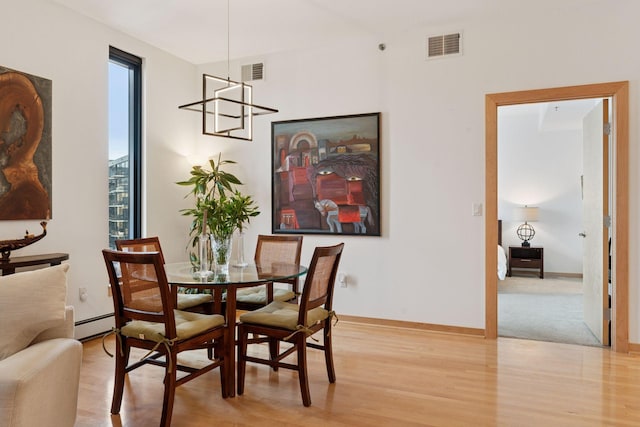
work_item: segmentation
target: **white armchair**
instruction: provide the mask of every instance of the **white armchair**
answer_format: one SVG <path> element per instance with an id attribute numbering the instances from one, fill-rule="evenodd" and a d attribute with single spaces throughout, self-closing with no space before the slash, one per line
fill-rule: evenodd
<path id="1" fill-rule="evenodd" d="M 73 338 L 74 328 L 74 316 L 73 307 L 63 305 L 60 311 L 60 296 L 52 282 L 64 279 L 64 292 L 66 296 L 66 271 L 68 266 L 59 266 L 31 272 L 0 277 L 0 319 L 2 323 L 0 330 L 0 426 L 15 427 L 41 426 L 71 427 L 75 424 L 82 352 L 82 344 Z M 33 289 L 29 289 L 33 282 L 41 288 L 34 294 L 44 294 L 57 301 L 55 309 L 51 309 L 51 301 L 42 302 L 45 298 L 31 298 Z M 11 301 L 16 295 L 18 289 L 22 290 L 21 299 L 30 303 L 31 307 L 20 307 L 24 302 Z M 18 322 L 21 311 L 24 323 Z M 44 272 L 52 269 L 59 269 L 52 272 Z M 49 307 L 38 307 L 39 303 Z M 51 284 L 55 289 L 48 289 Z M 26 341 L 26 347 L 21 346 Z"/>

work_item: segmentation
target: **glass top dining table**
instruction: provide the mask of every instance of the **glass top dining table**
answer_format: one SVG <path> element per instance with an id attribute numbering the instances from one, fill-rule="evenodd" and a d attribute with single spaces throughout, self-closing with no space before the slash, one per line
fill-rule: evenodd
<path id="1" fill-rule="evenodd" d="M 235 364 L 236 318 L 236 289 L 281 281 L 288 279 L 301 276 L 307 273 L 307 268 L 303 265 L 284 263 L 274 263 L 252 264 L 243 267 L 229 266 L 228 272 L 220 273 L 213 272 L 201 274 L 198 268 L 187 262 L 165 263 L 165 270 L 168 283 L 176 288 L 183 287 L 212 290 L 214 297 L 214 306 L 219 306 L 222 299 L 222 291 L 226 290 L 225 302 L 226 306 L 227 333 L 225 337 L 225 350 L 224 354 L 227 373 L 227 383 L 230 396 L 235 396 L 236 382 Z M 268 294 L 272 299 L 272 286 L 268 290 Z"/>
<path id="2" fill-rule="evenodd" d="M 201 289 L 209 289 L 217 287 L 225 288 L 231 285 L 236 287 L 253 286 L 263 283 L 276 282 L 304 275 L 307 271 L 306 267 L 298 264 L 282 263 L 274 263 L 252 264 L 242 267 L 238 267 L 230 265 L 227 272 L 222 273 L 213 271 L 204 274 L 200 273 L 199 269 L 188 262 L 180 262 L 176 263 L 168 263 L 164 266 L 168 281 L 171 285 L 181 285 Z"/>

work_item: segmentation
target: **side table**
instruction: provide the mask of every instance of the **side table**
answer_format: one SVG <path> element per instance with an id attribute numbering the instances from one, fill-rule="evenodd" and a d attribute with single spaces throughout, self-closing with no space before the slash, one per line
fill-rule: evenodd
<path id="1" fill-rule="evenodd" d="M 509 259 L 507 275 L 510 277 L 512 276 L 512 268 L 539 269 L 539 278 L 544 279 L 544 248 L 540 247 L 533 247 L 511 246 L 509 248 Z"/>
<path id="2" fill-rule="evenodd" d="M 50 254 L 44 254 L 15 257 L 11 257 L 7 260 L 0 260 L 0 270 L 2 275 L 9 275 L 15 273 L 16 268 L 49 264 L 49 266 L 59 265 L 61 262 L 69 259 L 69 255 L 65 253 L 52 253 Z"/>

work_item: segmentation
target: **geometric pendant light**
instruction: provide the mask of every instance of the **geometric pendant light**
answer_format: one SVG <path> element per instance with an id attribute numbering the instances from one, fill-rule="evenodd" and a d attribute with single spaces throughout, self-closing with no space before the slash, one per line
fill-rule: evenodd
<path id="1" fill-rule="evenodd" d="M 253 116 L 276 113 L 277 109 L 253 104 L 252 97 L 252 86 L 242 82 L 231 81 L 229 77 L 224 78 L 203 74 L 202 88 L 202 100 L 182 105 L 178 108 L 202 113 L 202 134 L 223 137 L 252 141 L 252 126 Z M 227 74 L 229 74 L 229 0 L 227 0 Z"/>
<path id="2" fill-rule="evenodd" d="M 242 82 L 237 82 L 203 73 L 202 85 L 203 89 L 202 100 L 182 105 L 178 108 L 202 113 L 202 133 L 206 135 L 218 136 L 252 141 L 252 124 L 253 116 L 276 113 L 278 109 L 252 104 L 252 86 Z"/>

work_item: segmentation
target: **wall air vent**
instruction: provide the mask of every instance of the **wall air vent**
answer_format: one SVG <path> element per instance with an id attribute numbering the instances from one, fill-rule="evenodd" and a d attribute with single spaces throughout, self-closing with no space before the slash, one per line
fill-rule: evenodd
<path id="1" fill-rule="evenodd" d="M 462 55 L 462 32 L 449 34 L 429 36 L 427 38 L 427 59 L 433 59 L 451 55 Z"/>
<path id="2" fill-rule="evenodd" d="M 243 65 L 241 68 L 241 81 L 244 82 L 259 80 L 264 80 L 264 63 L 256 63 L 254 64 Z"/>

